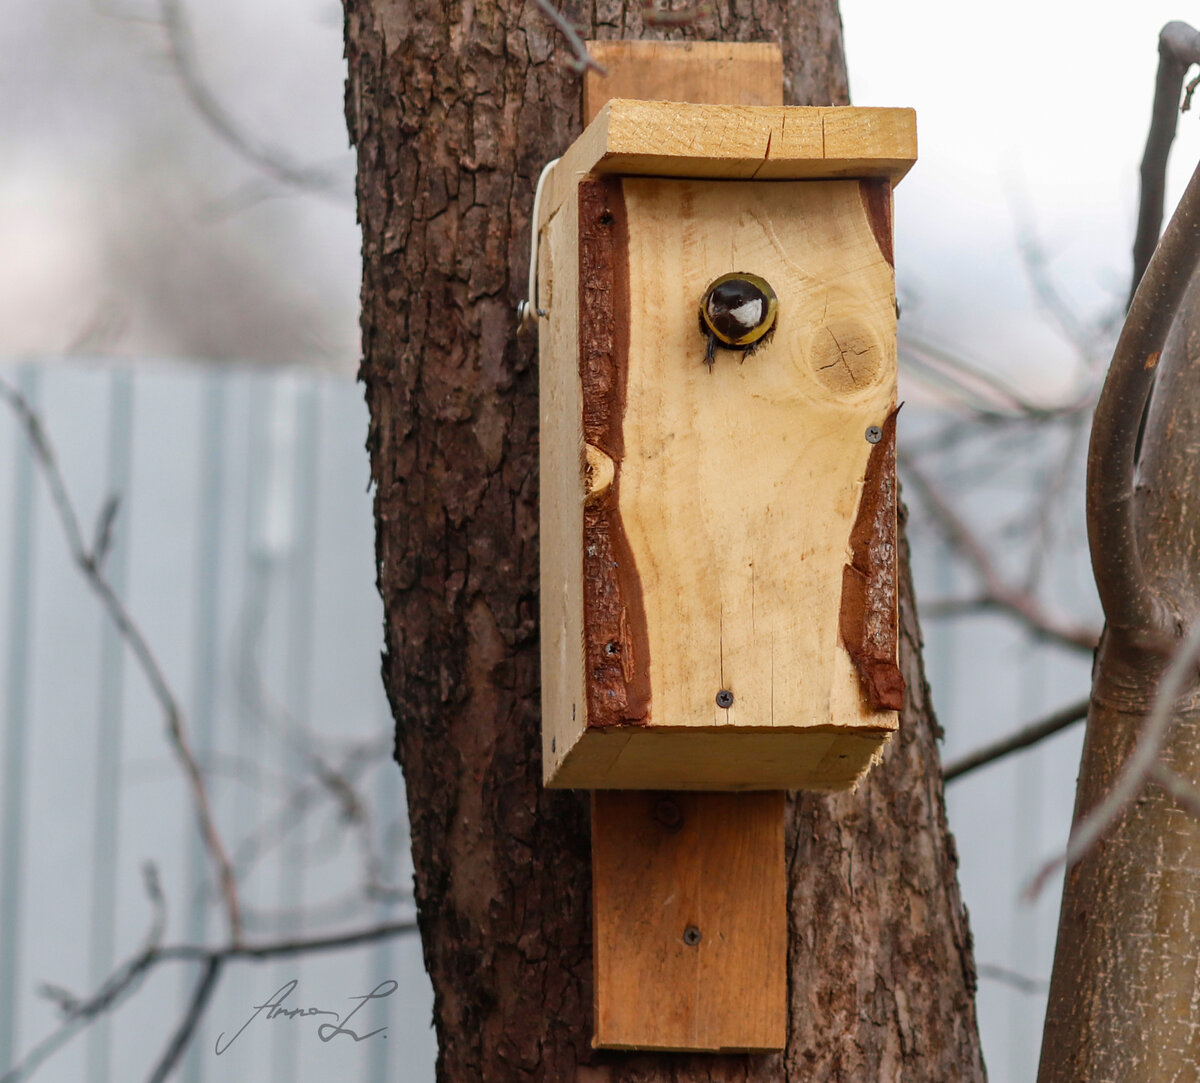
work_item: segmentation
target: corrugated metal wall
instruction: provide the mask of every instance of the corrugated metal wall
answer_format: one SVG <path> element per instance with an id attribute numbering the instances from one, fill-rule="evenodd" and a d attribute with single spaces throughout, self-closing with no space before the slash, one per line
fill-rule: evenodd
<path id="1" fill-rule="evenodd" d="M 255 939 L 358 927 L 411 914 L 407 899 L 362 891 L 363 872 L 406 889 L 411 875 L 400 779 L 390 760 L 391 723 L 378 676 L 382 614 L 375 587 L 362 389 L 349 382 L 300 372 L 177 367 L 111 368 L 75 364 L 0 368 L 42 414 L 87 534 L 110 493 L 121 497 L 106 574 L 139 623 L 185 710 L 196 751 L 207 772 L 217 820 L 238 856 L 250 933 Z M 221 934 L 220 907 L 205 889 L 211 878 L 180 774 L 163 735 L 163 716 L 137 666 L 68 555 L 63 533 L 11 411 L 0 411 L 0 652 L 4 701 L 0 780 L 0 1068 L 56 1029 L 58 1012 L 37 990 L 44 981 L 85 994 L 140 945 L 152 916 L 140 866 L 155 862 L 169 907 L 168 942 L 200 943 Z M 431 997 L 414 935 L 331 955 L 228 967 L 181 1077 L 194 1082 L 235 1078 L 287 1081 L 432 1079 Z M 1079 728 L 952 786 L 947 799 L 983 975 L 979 997 L 985 1049 L 993 1081 L 1032 1079 L 1057 915 L 1057 888 L 1032 906 L 1019 904 L 1019 892 L 1039 861 L 1064 844 L 1073 799 Z M 949 759 L 1085 693 L 1088 660 L 1042 646 L 994 615 L 949 621 L 925 621 L 927 660 Z M 198 974 L 195 963 L 163 963 L 130 1001 L 47 1060 L 38 1079 L 99 1082 L 143 1078 L 164 1047 Z M 287 1006 L 337 1009 L 392 977 L 400 987 L 363 1022 L 389 1028 L 387 1040 L 320 1042 L 313 1019 L 258 1020 L 219 1058 L 213 1045 L 293 977 L 300 981 Z M 954 492 L 974 522 L 1002 537 L 1005 516 L 1038 479 L 1030 470 L 981 470 Z M 953 596 L 962 576 L 914 502 L 910 531 L 920 599 Z M 1083 551 L 1076 536 L 1048 550 L 1062 606 L 1094 614 Z M 368 815 L 357 818 L 337 786 L 316 781 L 317 759 L 353 783 Z M 938 419 L 909 407 L 901 429 L 921 434 Z M 1068 518 L 1083 501 L 1073 489 L 1062 497 Z"/>

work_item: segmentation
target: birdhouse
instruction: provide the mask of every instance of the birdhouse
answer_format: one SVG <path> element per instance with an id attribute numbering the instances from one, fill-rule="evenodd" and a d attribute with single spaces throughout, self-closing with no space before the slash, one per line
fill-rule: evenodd
<path id="1" fill-rule="evenodd" d="M 892 247 L 892 190 L 917 157 L 912 110 L 702 105 L 613 99 L 543 179 L 538 202 L 536 296 L 540 345 L 543 752 L 547 786 L 598 789 L 728 790 L 853 787 L 896 729 L 904 688 L 897 662 L 896 317 Z"/>

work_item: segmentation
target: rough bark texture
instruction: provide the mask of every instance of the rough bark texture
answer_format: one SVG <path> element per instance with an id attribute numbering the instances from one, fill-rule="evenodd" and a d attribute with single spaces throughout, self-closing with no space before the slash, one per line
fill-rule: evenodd
<path id="1" fill-rule="evenodd" d="M 864 1080 L 966 1081 L 983 1079 L 975 1027 L 970 939 L 955 881 L 955 855 L 944 821 L 932 714 L 920 665 L 919 638 L 905 566 L 901 599 L 901 662 L 909 692 L 900 735 L 857 795 L 795 797 L 788 812 L 791 1022 L 786 1055 L 748 1057 L 600 1054 L 591 1051 L 591 960 L 587 794 L 542 790 L 538 728 L 536 370 L 533 343 L 515 335 L 514 303 L 524 294 L 531 199 L 538 170 L 579 131 L 580 86 L 559 38 L 531 3 L 346 0 L 349 126 L 359 157 L 359 210 L 364 236 L 363 378 L 372 417 L 368 442 L 376 491 L 378 573 L 386 620 L 385 680 L 397 723 L 397 751 L 407 782 L 422 941 L 434 988 L 441 1080 Z M 679 33 L 694 37 L 782 41 L 791 103 L 846 102 L 839 18 L 833 0 L 747 0 Z M 641 3 L 612 1 L 566 12 L 598 37 L 642 37 Z"/>
<path id="2" fill-rule="evenodd" d="M 1200 1077 L 1200 1031 L 1196 1026 L 1200 987 L 1196 950 L 1200 916 L 1200 822 L 1152 782 L 1066 878 L 1039 1077 L 1040 1083 L 1197 1081 Z M 1132 749 L 1155 697 L 1159 677 L 1174 645 L 1200 615 L 1200 277 L 1194 276 L 1160 361 L 1137 470 L 1136 500 L 1138 549 L 1160 626 L 1107 630 L 1098 653 L 1076 805 L 1076 821 L 1105 797 Z M 1195 689 L 1177 707 L 1162 760 L 1195 787 L 1200 787 L 1200 692 Z"/>

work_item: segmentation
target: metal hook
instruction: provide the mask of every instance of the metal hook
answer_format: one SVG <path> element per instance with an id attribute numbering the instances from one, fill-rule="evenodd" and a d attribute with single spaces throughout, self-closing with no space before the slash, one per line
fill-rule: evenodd
<path id="1" fill-rule="evenodd" d="M 548 315 L 547 310 L 538 307 L 537 273 L 538 269 L 539 233 L 539 222 L 540 204 L 545 182 L 551 170 L 560 159 L 556 158 L 546 163 L 541 172 L 535 190 L 531 220 L 531 250 L 527 291 L 527 299 L 517 304 L 518 330 L 524 330 L 537 320 Z"/>

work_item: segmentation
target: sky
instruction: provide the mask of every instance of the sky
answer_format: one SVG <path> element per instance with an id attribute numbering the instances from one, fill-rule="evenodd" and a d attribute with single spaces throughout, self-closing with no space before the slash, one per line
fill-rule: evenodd
<path id="1" fill-rule="evenodd" d="M 0 355 L 54 356 L 66 351 L 303 363 L 351 373 L 357 361 L 358 237 L 352 202 L 353 164 L 342 115 L 343 73 L 340 6 L 333 0 L 214 0 L 189 6 L 197 70 L 243 128 L 293 162 L 329 169 L 335 181 L 327 196 L 314 198 L 271 184 L 217 138 L 187 101 L 169 62 L 166 33 L 151 20 L 157 0 L 17 0 L 0 26 L 0 308 Z M 1018 251 L 1018 233 L 1039 240 L 1052 278 L 1085 323 L 1117 311 L 1126 288 L 1140 157 L 1152 96 L 1158 28 L 1185 13 L 1158 0 L 1137 5 L 1014 0 L 1001 9 L 937 0 L 843 0 L 843 16 L 852 95 L 857 105 L 913 105 L 918 115 L 920 161 L 897 190 L 897 267 L 904 331 L 1004 375 L 1036 398 L 1068 397 L 1082 376 L 1078 355 L 1040 312 Z M 1176 196 L 1200 153 L 1200 111 L 1183 117 L 1170 171 Z"/>
<path id="2" fill-rule="evenodd" d="M 1014 380 L 1031 394 L 1052 400 L 1069 392 L 1080 372 L 1076 355 L 1038 308 L 1017 246 L 1018 235 L 1036 236 L 1057 286 L 1086 322 L 1122 306 L 1127 288 L 1138 191 L 1137 173 L 1148 125 L 1157 61 L 1157 33 L 1165 22 L 1190 16 L 1186 8 L 1157 1 L 1136 4 L 1014 0 L 1001 6 L 932 0 L 843 0 L 842 9 L 852 98 L 857 105 L 911 105 L 917 112 L 920 160 L 896 192 L 896 249 L 898 288 L 905 311 L 901 326 Z M 1169 202 L 1178 198 L 1200 154 L 1200 110 L 1182 116 L 1170 168 Z"/>

